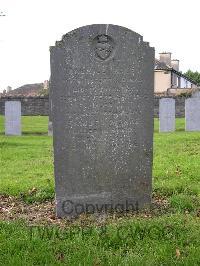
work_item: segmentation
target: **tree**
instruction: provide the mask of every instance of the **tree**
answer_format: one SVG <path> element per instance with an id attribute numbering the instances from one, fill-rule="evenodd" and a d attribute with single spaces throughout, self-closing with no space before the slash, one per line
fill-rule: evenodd
<path id="1" fill-rule="evenodd" d="M 200 86 L 200 73 L 198 71 L 194 72 L 190 70 L 188 70 L 185 74 L 186 76 L 194 81 Z"/>

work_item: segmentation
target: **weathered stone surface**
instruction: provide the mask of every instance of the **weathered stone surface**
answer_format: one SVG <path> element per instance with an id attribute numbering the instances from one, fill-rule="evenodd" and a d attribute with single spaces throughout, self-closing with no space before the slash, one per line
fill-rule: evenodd
<path id="1" fill-rule="evenodd" d="M 57 210 L 57 216 L 76 215 L 84 211 L 92 212 L 118 208 L 123 210 L 141 207 L 150 203 L 151 197 L 152 162 L 153 120 L 153 86 L 154 50 L 148 43 L 143 42 L 142 36 L 128 29 L 112 25 L 90 25 L 75 30 L 65 35 L 61 41 L 56 43 L 56 47 L 51 47 L 51 88 L 53 127 L 55 175 Z"/>
<path id="2" fill-rule="evenodd" d="M 49 87 L 49 114 L 48 129 L 48 136 L 53 136 L 53 131 L 52 116 L 52 99 L 51 94 L 51 90 Z"/>
<path id="3" fill-rule="evenodd" d="M 6 101 L 5 104 L 5 134 L 8 135 L 21 135 L 21 102 L 17 101 Z"/>
<path id="4" fill-rule="evenodd" d="M 53 130 L 52 121 L 49 120 L 48 123 L 48 136 L 53 136 Z"/>
<path id="5" fill-rule="evenodd" d="M 185 102 L 185 130 L 188 131 L 200 131 L 200 98 L 187 98 Z"/>
<path id="6" fill-rule="evenodd" d="M 159 102 L 159 131 L 162 132 L 170 132 L 175 131 L 175 101 L 174 99 L 166 98 L 161 98 Z"/>

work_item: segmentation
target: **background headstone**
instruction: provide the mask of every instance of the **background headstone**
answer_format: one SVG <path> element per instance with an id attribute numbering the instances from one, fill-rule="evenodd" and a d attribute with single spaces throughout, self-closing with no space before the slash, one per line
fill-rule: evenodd
<path id="1" fill-rule="evenodd" d="M 52 104 L 51 89 L 50 82 L 48 83 L 49 85 L 49 113 L 48 128 L 48 136 L 53 136 L 53 131 L 52 116 Z"/>
<path id="2" fill-rule="evenodd" d="M 53 136 L 53 128 L 52 121 L 49 120 L 48 123 L 48 136 Z"/>
<path id="3" fill-rule="evenodd" d="M 153 102 L 154 78 L 153 72 L 154 64 L 154 49 L 150 47 L 148 43 L 144 42 L 142 36 L 128 29 L 119 26 L 109 25 L 90 25 L 75 30 L 65 35 L 61 42 L 56 42 L 56 46 L 51 48 L 51 79 L 50 86 L 52 105 L 55 177 L 57 210 L 57 216 L 76 215 L 84 211 L 93 212 L 119 208 L 125 210 L 140 207 L 150 203 L 151 199 L 152 157 L 153 127 Z"/>
<path id="4" fill-rule="evenodd" d="M 159 100 L 159 131 L 162 132 L 171 132 L 175 131 L 175 100 L 170 98 L 163 98 Z"/>
<path id="5" fill-rule="evenodd" d="M 189 98 L 185 100 L 185 130 L 188 131 L 200 131 L 200 98 Z"/>
<path id="6" fill-rule="evenodd" d="M 21 102 L 17 101 L 6 101 L 5 104 L 5 135 L 21 135 Z"/>

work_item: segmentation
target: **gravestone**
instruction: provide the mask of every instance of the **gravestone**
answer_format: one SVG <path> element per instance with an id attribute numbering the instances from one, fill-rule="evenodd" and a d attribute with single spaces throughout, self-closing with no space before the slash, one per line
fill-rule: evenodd
<path id="1" fill-rule="evenodd" d="M 21 135 L 21 102 L 19 101 L 6 101 L 5 104 L 5 135 Z"/>
<path id="2" fill-rule="evenodd" d="M 49 113 L 48 128 L 48 136 L 53 136 L 53 131 L 52 116 L 52 103 L 51 90 L 49 85 Z M 49 84 L 50 86 L 50 83 Z"/>
<path id="3" fill-rule="evenodd" d="M 189 98 L 185 100 L 185 130 L 188 131 L 200 131 L 200 98 Z"/>
<path id="4" fill-rule="evenodd" d="M 50 48 L 51 58 L 51 80 L 50 84 L 52 107 L 55 179 L 56 191 L 57 216 L 75 216 L 83 212 L 94 212 L 112 210 L 118 210 L 123 211 L 140 208 L 149 204 L 151 200 L 152 166 L 153 118 L 153 110 L 154 100 L 153 96 L 154 86 L 153 82 L 154 78 L 153 72 L 154 66 L 154 49 L 150 47 L 148 43 L 143 41 L 142 36 L 128 29 L 113 25 L 91 25 L 79 28 L 63 36 L 62 41 L 56 42 L 55 46 Z"/>
<path id="5" fill-rule="evenodd" d="M 171 132 L 175 131 L 175 100 L 170 98 L 163 98 L 159 100 L 159 131 L 162 132 Z"/>
<path id="6" fill-rule="evenodd" d="M 48 136 L 53 136 L 53 128 L 52 121 L 49 120 L 48 123 Z"/>

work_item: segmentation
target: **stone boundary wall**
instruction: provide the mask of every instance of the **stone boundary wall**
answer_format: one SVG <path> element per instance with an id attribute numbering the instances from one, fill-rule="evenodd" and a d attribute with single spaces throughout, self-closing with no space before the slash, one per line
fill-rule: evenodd
<path id="1" fill-rule="evenodd" d="M 5 101 L 21 101 L 21 107 L 22 115 L 29 116 L 27 115 L 31 115 L 36 116 L 36 115 L 47 116 L 49 113 L 49 100 L 48 96 L 29 97 L 14 97 L 11 96 L 7 97 L 1 97 L 0 100 L 0 114 L 3 115 L 4 115 L 5 109 Z"/>
<path id="2" fill-rule="evenodd" d="M 175 99 L 175 113 L 176 117 L 180 118 L 181 117 L 185 117 L 185 101 L 186 97 L 177 96 L 173 97 L 167 96 L 154 96 L 154 117 L 158 117 L 159 111 L 159 99 L 164 98 L 171 98 Z"/>
<path id="3" fill-rule="evenodd" d="M 5 101 L 13 100 L 18 101 L 16 100 L 21 101 L 22 111 L 22 115 L 36 115 L 47 116 L 49 113 L 49 100 L 48 96 L 28 97 L 13 97 L 9 96 L 11 97 L 1 97 L 0 100 L 0 114 L 4 116 L 5 105 Z M 154 117 L 158 117 L 159 103 L 159 99 L 162 98 L 173 98 L 175 99 L 176 107 L 176 117 L 184 117 L 185 113 L 185 97 L 175 96 L 177 97 L 166 97 L 168 96 L 163 97 L 155 96 L 154 99 Z"/>

